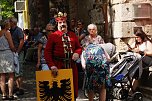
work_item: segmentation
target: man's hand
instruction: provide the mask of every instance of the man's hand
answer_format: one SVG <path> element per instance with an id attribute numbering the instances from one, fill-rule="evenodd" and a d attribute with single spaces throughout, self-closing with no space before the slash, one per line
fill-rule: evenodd
<path id="1" fill-rule="evenodd" d="M 51 68 L 52 74 L 55 78 L 58 74 L 58 70 L 56 66 L 52 66 Z"/>
<path id="2" fill-rule="evenodd" d="M 75 62 L 78 58 L 79 60 L 79 54 L 78 53 L 74 53 L 72 57 L 72 58 Z"/>
<path id="3" fill-rule="evenodd" d="M 40 63 L 37 63 L 36 67 L 36 71 L 39 71 L 40 69 Z"/>

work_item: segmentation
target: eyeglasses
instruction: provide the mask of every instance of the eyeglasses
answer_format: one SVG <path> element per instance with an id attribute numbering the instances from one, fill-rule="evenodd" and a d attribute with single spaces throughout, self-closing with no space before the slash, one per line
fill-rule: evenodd
<path id="1" fill-rule="evenodd" d="M 88 29 L 91 30 L 96 30 L 94 29 Z"/>
<path id="2" fill-rule="evenodd" d="M 79 24 L 77 25 L 81 25 L 83 24 Z"/>

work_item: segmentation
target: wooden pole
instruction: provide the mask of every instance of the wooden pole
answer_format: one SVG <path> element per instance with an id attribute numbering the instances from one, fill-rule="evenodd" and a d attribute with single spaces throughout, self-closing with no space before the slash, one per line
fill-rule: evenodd
<path id="1" fill-rule="evenodd" d="M 103 7 L 102 10 L 103 8 L 104 21 L 105 21 L 104 28 L 104 33 L 105 39 L 109 39 L 108 36 L 108 21 L 107 8 L 107 3 L 104 3 L 102 7 Z M 104 40 L 108 42 L 110 40 Z"/>

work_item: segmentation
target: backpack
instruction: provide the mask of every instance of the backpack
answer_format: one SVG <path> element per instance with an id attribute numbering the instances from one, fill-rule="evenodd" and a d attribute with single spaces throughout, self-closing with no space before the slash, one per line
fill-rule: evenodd
<path id="1" fill-rule="evenodd" d="M 107 62 L 107 60 L 104 49 L 100 46 L 96 44 L 90 44 L 84 49 L 83 54 L 83 56 L 86 62 L 86 64 L 103 64 Z"/>

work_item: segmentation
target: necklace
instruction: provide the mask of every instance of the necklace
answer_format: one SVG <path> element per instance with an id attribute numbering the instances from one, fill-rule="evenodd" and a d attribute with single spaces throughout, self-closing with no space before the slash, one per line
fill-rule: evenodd
<path id="1" fill-rule="evenodd" d="M 63 45 L 65 57 L 65 68 L 70 68 L 71 66 L 70 61 L 71 63 L 71 57 L 73 52 L 72 49 L 71 41 L 68 34 L 67 33 L 63 33 L 62 38 Z"/>

